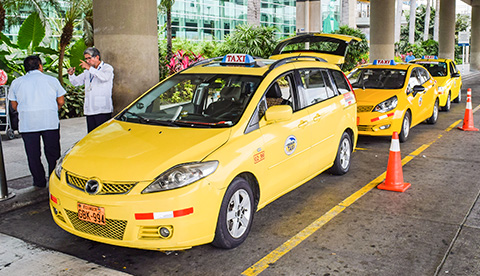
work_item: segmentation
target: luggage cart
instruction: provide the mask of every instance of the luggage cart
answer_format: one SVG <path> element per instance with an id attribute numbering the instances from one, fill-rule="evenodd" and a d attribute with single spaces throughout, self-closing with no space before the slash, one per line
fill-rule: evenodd
<path id="1" fill-rule="evenodd" d="M 13 110 L 8 99 L 8 85 L 2 85 L 0 88 L 0 131 L 5 131 L 7 138 L 11 140 L 15 138 L 15 130 L 18 130 L 18 117 L 17 112 Z"/>

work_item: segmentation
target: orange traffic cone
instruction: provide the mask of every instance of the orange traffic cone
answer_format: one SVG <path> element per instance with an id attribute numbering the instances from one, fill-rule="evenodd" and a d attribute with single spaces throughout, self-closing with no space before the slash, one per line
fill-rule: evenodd
<path id="1" fill-rule="evenodd" d="M 408 189 L 412 185 L 409 183 L 403 183 L 403 175 L 401 159 L 400 147 L 398 133 L 394 131 L 392 138 L 389 156 L 386 177 L 385 181 L 376 187 L 379 189 L 392 191 L 403 192 Z"/>
<path id="2" fill-rule="evenodd" d="M 469 87 L 467 90 L 467 95 L 466 108 L 463 122 L 463 126 L 457 128 L 465 131 L 479 131 L 479 129 L 475 128 L 474 125 L 472 106 L 471 90 Z"/>

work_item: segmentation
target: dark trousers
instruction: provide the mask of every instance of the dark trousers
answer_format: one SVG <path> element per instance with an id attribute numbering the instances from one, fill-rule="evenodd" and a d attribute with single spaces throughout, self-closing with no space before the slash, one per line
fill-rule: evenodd
<path id="1" fill-rule="evenodd" d="M 104 113 L 102 114 L 90 115 L 86 115 L 87 123 L 87 131 L 90 132 L 102 124 L 112 118 L 112 113 Z"/>
<path id="2" fill-rule="evenodd" d="M 48 130 L 36 132 L 31 132 L 21 133 L 25 148 L 28 161 L 29 168 L 34 180 L 34 186 L 41 187 L 45 187 L 47 182 L 45 176 L 45 171 L 41 161 L 41 150 L 40 137 L 43 140 L 44 150 L 48 165 L 48 176 L 52 173 L 55 168 L 56 162 L 60 155 L 60 133 L 59 128 L 55 130 Z"/>

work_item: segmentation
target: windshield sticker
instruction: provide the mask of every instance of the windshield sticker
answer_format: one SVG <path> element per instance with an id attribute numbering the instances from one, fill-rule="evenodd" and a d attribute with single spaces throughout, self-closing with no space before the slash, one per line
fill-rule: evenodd
<path id="1" fill-rule="evenodd" d="M 284 146 L 284 150 L 287 155 L 291 155 L 295 150 L 297 146 L 297 140 L 295 136 L 291 135 L 286 140 Z"/>

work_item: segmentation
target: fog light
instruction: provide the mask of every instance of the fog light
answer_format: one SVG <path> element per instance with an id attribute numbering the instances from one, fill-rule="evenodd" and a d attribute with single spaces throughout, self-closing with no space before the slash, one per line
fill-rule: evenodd
<path id="1" fill-rule="evenodd" d="M 172 233 L 172 228 L 170 227 L 162 226 L 158 228 L 158 232 L 162 238 L 168 238 L 170 237 Z"/>
<path id="2" fill-rule="evenodd" d="M 388 125 L 384 125 L 379 127 L 380 130 L 382 130 L 390 128 L 391 125 L 389 123 Z"/>

